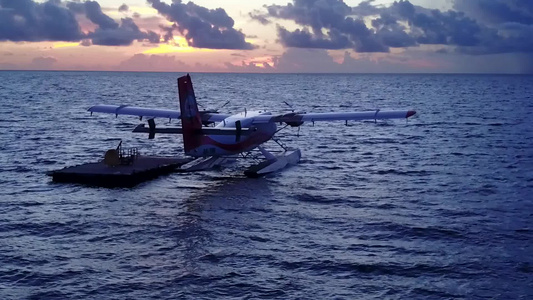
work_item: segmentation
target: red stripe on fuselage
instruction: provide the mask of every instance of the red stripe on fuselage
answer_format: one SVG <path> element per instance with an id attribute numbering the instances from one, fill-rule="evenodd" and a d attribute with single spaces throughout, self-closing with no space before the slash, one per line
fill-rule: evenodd
<path id="1" fill-rule="evenodd" d="M 232 153 L 240 153 L 246 151 L 252 150 L 254 148 L 271 139 L 273 135 L 258 132 L 253 134 L 241 142 L 237 142 L 233 144 L 226 144 L 218 142 L 214 140 L 209 136 L 203 135 L 201 141 L 201 145 L 211 145 Z"/>

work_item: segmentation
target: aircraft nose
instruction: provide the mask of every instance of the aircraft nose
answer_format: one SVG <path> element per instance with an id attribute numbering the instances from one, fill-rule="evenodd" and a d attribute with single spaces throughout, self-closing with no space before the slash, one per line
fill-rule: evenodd
<path id="1" fill-rule="evenodd" d="M 407 112 L 406 118 L 408 118 L 416 114 L 416 111 L 412 110 L 411 110 Z"/>

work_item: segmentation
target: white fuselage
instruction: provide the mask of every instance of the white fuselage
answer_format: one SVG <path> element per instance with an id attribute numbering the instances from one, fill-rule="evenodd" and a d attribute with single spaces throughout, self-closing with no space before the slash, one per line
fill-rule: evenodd
<path id="1" fill-rule="evenodd" d="M 205 156 L 220 156 L 237 154 L 250 151 L 265 142 L 271 139 L 277 129 L 276 123 L 271 123 L 253 124 L 254 117 L 261 115 L 271 115 L 271 113 L 262 111 L 250 111 L 239 113 L 231 116 L 218 123 L 214 128 L 220 128 L 235 129 L 239 128 L 236 123 L 240 121 L 240 128 L 249 130 L 245 133 L 232 135 L 203 135 L 201 145 L 193 150 L 191 154 L 198 157 Z"/>

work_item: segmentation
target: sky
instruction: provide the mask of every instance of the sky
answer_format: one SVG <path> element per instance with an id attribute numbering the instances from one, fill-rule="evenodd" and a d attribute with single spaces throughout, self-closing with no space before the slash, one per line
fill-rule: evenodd
<path id="1" fill-rule="evenodd" d="M 188 2 L 180 0 L 0 0 L 0 70 L 58 70 L 204 72 L 330 73 L 496 73 L 533 74 L 533 0 L 267 0 L 197 0 Z"/>

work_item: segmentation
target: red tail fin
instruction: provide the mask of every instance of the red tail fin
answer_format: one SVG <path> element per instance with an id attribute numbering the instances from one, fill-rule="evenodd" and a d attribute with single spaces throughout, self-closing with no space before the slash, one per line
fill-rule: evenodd
<path id="1" fill-rule="evenodd" d="M 188 73 L 186 76 L 178 78 L 178 86 L 180 105 L 181 117 L 183 133 L 184 147 L 185 154 L 193 155 L 192 151 L 201 145 L 201 134 L 199 133 L 202 127 L 201 117 L 199 113 L 191 79 Z"/>

